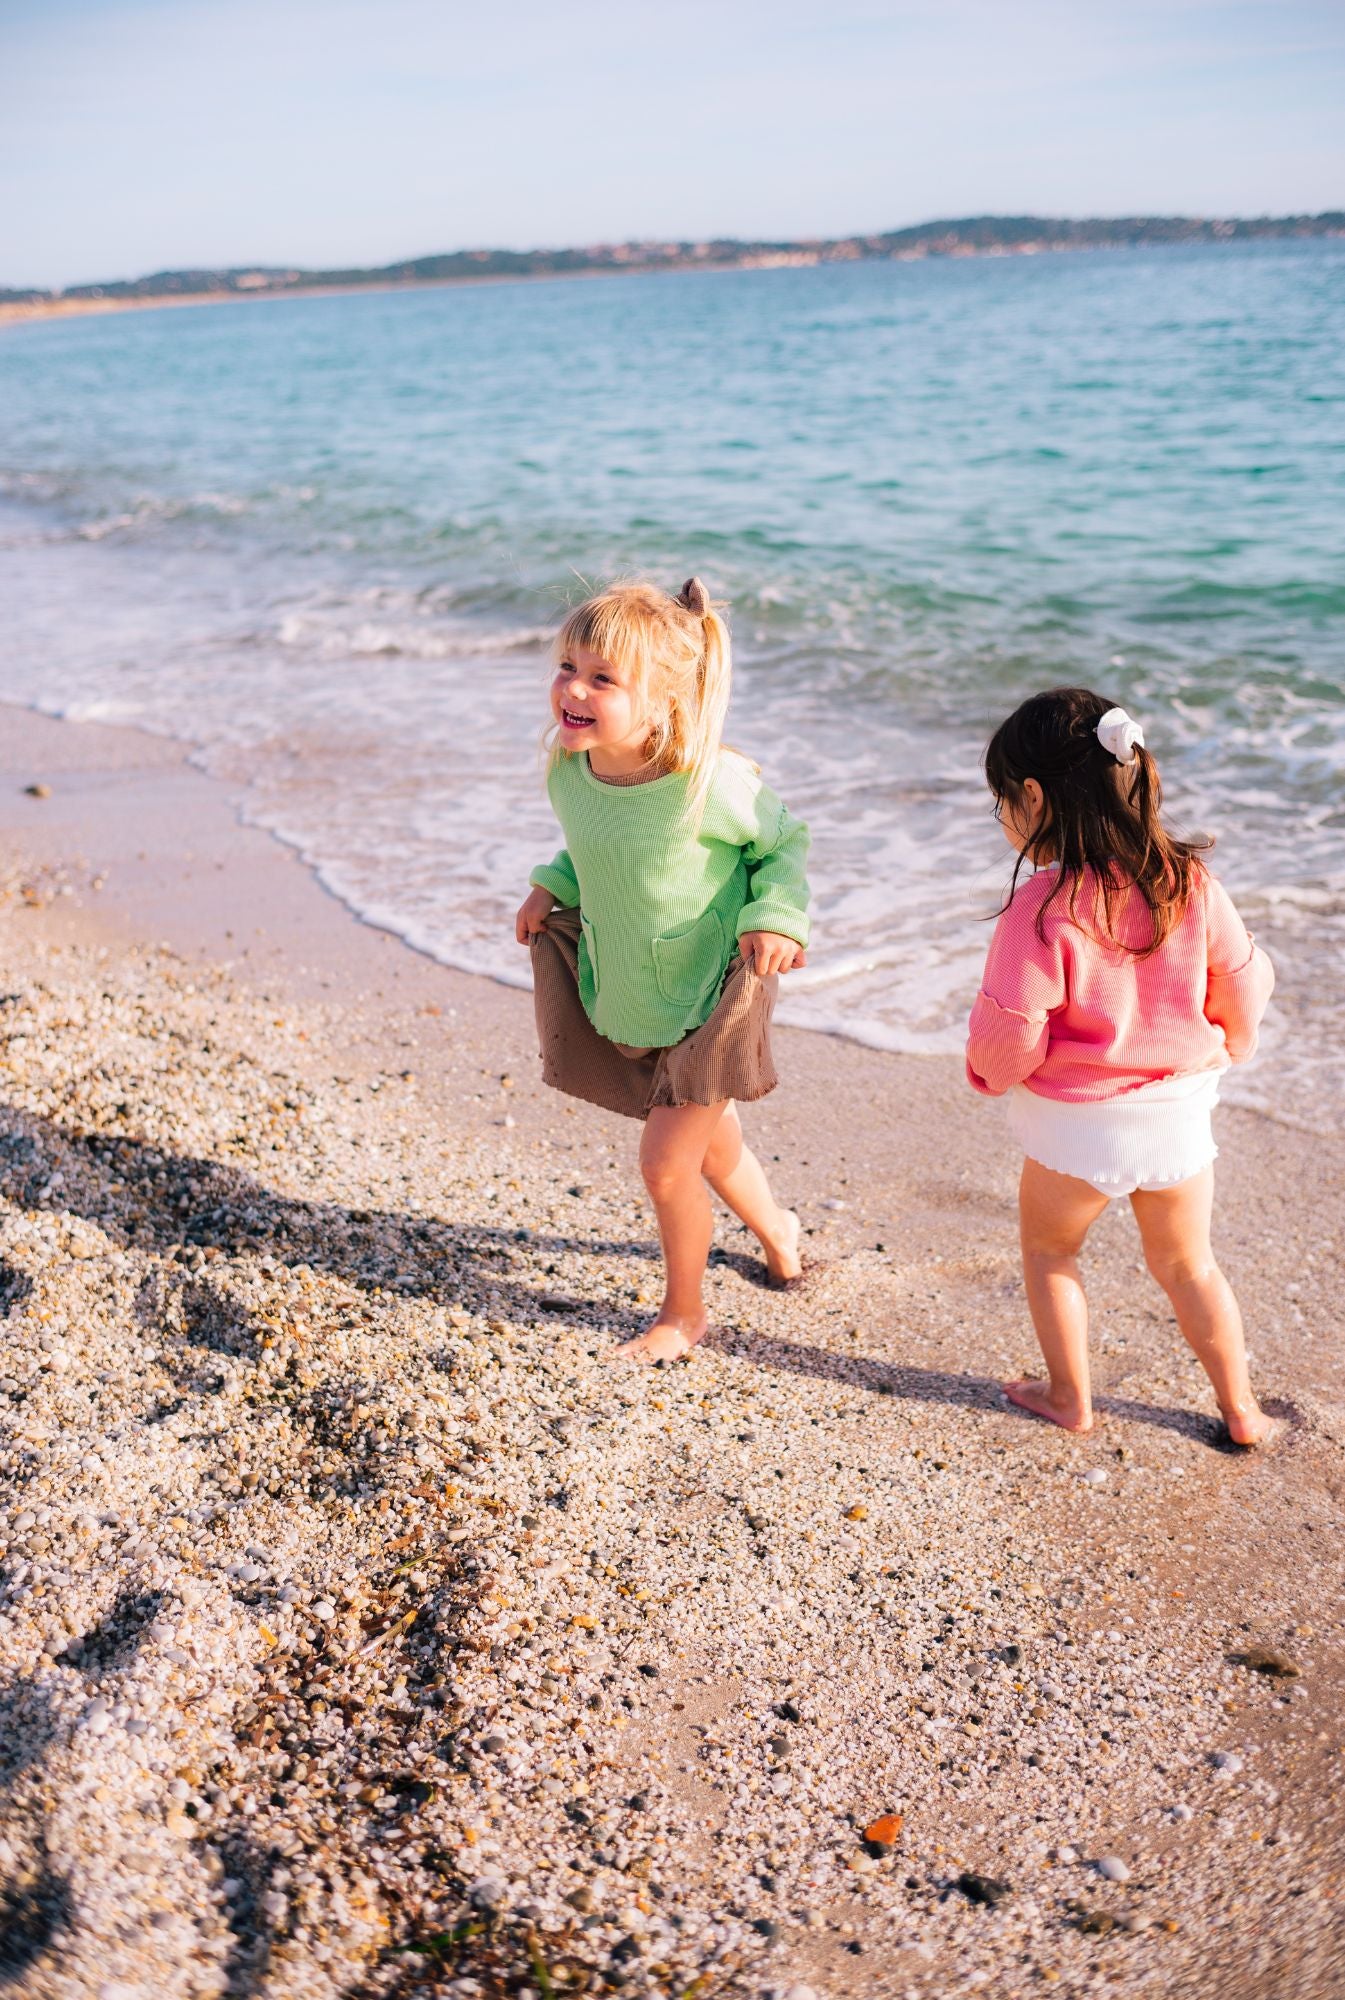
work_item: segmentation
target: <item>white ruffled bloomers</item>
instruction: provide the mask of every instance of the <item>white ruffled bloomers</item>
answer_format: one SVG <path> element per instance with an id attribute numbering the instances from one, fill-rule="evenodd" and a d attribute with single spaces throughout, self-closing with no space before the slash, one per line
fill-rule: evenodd
<path id="1" fill-rule="evenodd" d="M 1009 1128 L 1027 1156 L 1049 1169 L 1090 1183 L 1110 1198 L 1171 1187 L 1203 1171 L 1218 1155 L 1210 1124 L 1222 1071 L 1210 1069 L 1167 1078 L 1116 1098 L 1083 1103 L 1065 1102 L 1037 1095 L 1020 1083 L 1007 1094 Z"/>

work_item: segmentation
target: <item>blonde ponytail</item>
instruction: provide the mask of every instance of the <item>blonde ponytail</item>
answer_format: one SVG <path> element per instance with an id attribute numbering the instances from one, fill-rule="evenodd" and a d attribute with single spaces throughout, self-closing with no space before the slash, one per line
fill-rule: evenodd
<path id="1" fill-rule="evenodd" d="M 688 812 L 699 818 L 717 769 L 731 692 L 731 647 L 728 628 L 700 579 L 692 576 L 675 597 L 646 580 L 619 581 L 572 611 L 557 638 L 556 655 L 561 660 L 577 647 L 593 652 L 627 674 L 649 715 L 648 757 L 667 771 L 689 773 Z M 552 756 L 568 755 L 556 745 Z"/>
<path id="2" fill-rule="evenodd" d="M 698 816 L 702 809 L 716 770 L 727 718 L 731 689 L 731 651 L 728 629 L 718 612 L 707 603 L 702 619 L 703 651 L 698 673 L 698 697 L 694 719 L 686 737 L 687 766 L 694 776 L 689 796 L 692 809 Z"/>

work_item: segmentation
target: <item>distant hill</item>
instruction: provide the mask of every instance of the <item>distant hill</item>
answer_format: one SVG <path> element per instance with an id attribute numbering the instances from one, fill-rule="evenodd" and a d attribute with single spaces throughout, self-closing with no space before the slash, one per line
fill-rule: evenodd
<path id="1" fill-rule="evenodd" d="M 45 291 L 0 288 L 0 304 L 34 308 L 197 299 L 448 283 L 456 281 L 685 269 L 739 269 L 802 266 L 824 263 L 1053 252 L 1078 249 L 1345 235 L 1345 210 L 1312 215 L 1222 219 L 1148 216 L 1081 220 L 996 216 L 937 221 L 872 235 L 790 241 L 644 241 L 558 249 L 455 251 L 372 268 L 314 270 L 260 267 L 166 271 L 138 278 Z"/>

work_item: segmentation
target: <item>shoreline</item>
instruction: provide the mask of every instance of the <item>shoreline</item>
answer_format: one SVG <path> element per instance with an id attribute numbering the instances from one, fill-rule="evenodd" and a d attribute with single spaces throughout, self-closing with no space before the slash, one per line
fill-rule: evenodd
<path id="1" fill-rule="evenodd" d="M 674 276 L 688 273 L 708 275 L 857 264 L 901 264 L 1077 254 L 1086 252 L 1221 247 L 1221 243 L 1197 237 L 1187 241 L 1081 243 L 1044 241 L 983 245 L 961 243 L 946 249 L 917 248 L 861 257 L 837 256 L 806 250 L 758 254 L 730 261 L 638 264 L 575 270 L 468 275 L 445 278 L 377 281 L 361 284 L 308 285 L 158 296 L 66 299 L 60 296 L 31 301 L 0 301 L 0 325 L 34 323 L 45 320 L 175 307 L 254 303 L 289 298 L 322 298 L 609 278 Z M 1345 229 L 1306 236 L 1284 235 L 1252 239 L 1259 241 L 1341 240 Z"/>
<path id="2" fill-rule="evenodd" d="M 541 1089 L 527 993 L 446 968 L 357 918 L 169 738 L 0 708 L 0 1071 L 1 1731 L 22 1759 L 0 1807 L 0 1876 L 23 2000 L 80 2000 L 111 1982 L 167 2000 L 401 1995 L 469 1975 L 487 2000 L 544 1969 L 554 1991 L 663 1996 L 704 1978 L 729 2000 L 805 1985 L 825 2000 L 934 2000 L 948 1992 L 1330 2000 L 1345 1961 L 1341 1526 L 1345 1526 L 1345 1361 L 1336 1332 L 1345 1143 L 1319 1140 L 1305 1209 L 1299 1141 L 1255 1115 L 1221 1107 L 1220 1244 L 1249 1320 L 1259 1388 L 1287 1417 L 1282 1445 L 1265 1459 L 1219 1450 L 1207 1390 L 1146 1279 L 1124 1203 L 1102 1219 L 1088 1258 L 1103 1425 L 1077 1440 L 1004 1409 L 995 1382 L 1033 1354 L 1016 1271 L 1012 1156 L 953 1058 L 892 1056 L 807 1030 L 780 1031 L 781 1088 L 746 1119 L 823 1268 L 797 1297 L 762 1290 L 747 1239 L 721 1219 L 709 1283 L 715 1334 L 678 1370 L 614 1372 L 600 1355 L 650 1312 L 657 1248 L 632 1163 L 637 1127 Z M 905 1824 L 866 1846 L 862 1830 L 886 1812 Z M 1284 1677 L 1245 1665 L 1258 1646 L 1281 1658 Z"/>

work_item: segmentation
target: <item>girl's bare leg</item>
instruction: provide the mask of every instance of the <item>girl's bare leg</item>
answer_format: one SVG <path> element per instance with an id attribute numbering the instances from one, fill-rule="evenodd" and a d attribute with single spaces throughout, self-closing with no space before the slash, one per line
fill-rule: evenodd
<path id="1" fill-rule="evenodd" d="M 712 1137 L 726 1107 L 723 1102 L 710 1106 L 659 1107 L 648 1113 L 639 1150 L 642 1174 L 656 1210 L 665 1263 L 665 1295 L 656 1321 L 646 1332 L 615 1350 L 621 1356 L 648 1362 L 681 1358 L 704 1335 L 708 1323 L 701 1293 L 713 1231 L 713 1213 L 701 1169 Z"/>
<path id="2" fill-rule="evenodd" d="M 745 1143 L 735 1104 L 729 1100 L 713 1132 L 700 1170 L 714 1191 L 759 1240 L 765 1253 L 768 1271 L 777 1281 L 798 1277 L 802 1271 L 799 1244 L 801 1229 L 798 1214 L 780 1207 L 771 1190 L 763 1166 Z"/>
<path id="3" fill-rule="evenodd" d="M 1032 1159 L 1025 1159 L 1020 1186 L 1020 1231 L 1025 1285 L 1034 1326 L 1047 1369 L 1048 1381 L 1016 1380 L 1001 1385 L 1012 1403 L 1077 1433 L 1091 1430 L 1093 1421 L 1087 1341 L 1087 1304 L 1076 1259 L 1090 1227 L 1107 1204 L 1107 1197 L 1087 1182 L 1046 1169 Z"/>
<path id="4" fill-rule="evenodd" d="M 1135 1192 L 1131 1197 L 1149 1269 L 1170 1299 L 1181 1331 L 1209 1377 L 1231 1438 L 1242 1446 L 1264 1442 L 1274 1426 L 1259 1407 L 1250 1385 L 1241 1316 L 1236 1299 L 1215 1260 L 1210 1241 L 1213 1167 L 1169 1189 Z"/>

